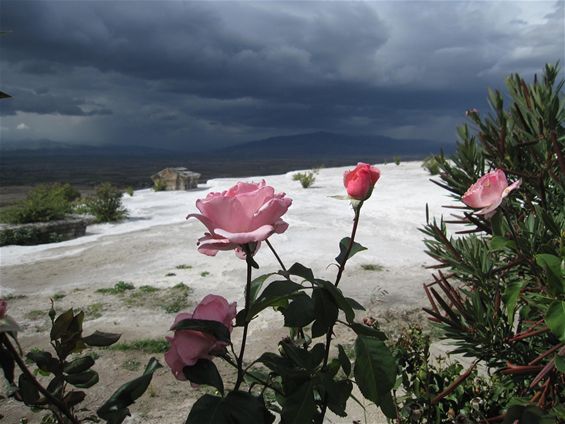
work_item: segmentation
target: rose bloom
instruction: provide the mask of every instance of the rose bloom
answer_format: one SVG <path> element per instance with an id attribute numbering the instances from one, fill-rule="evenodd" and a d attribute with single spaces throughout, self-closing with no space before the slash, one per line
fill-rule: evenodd
<path id="1" fill-rule="evenodd" d="M 175 377 L 179 380 L 187 380 L 182 371 L 185 366 L 193 365 L 200 359 L 212 359 L 213 354 L 221 352 L 228 344 L 217 340 L 211 335 L 199 331 L 189 330 L 176 330 L 173 337 L 166 337 L 170 344 L 170 348 L 164 355 L 166 363 L 171 369 Z M 231 333 L 233 326 L 232 322 L 236 315 L 236 302 L 229 304 L 225 297 L 214 295 L 207 295 L 196 307 L 193 313 L 179 313 L 176 317 L 173 326 L 185 319 L 198 319 L 216 321 L 220 322 L 226 326 Z"/>
<path id="2" fill-rule="evenodd" d="M 482 176 L 476 183 L 472 184 L 462 197 L 462 201 L 471 208 L 480 209 L 476 214 L 481 215 L 491 216 L 497 207 L 501 204 L 503 200 L 511 191 L 521 186 L 521 179 L 509 185 L 504 172 L 500 169 L 496 169 Z"/>
<path id="3" fill-rule="evenodd" d="M 0 299 L 0 319 L 4 317 L 6 313 L 7 309 L 7 301 L 2 299 Z"/>
<path id="4" fill-rule="evenodd" d="M 350 198 L 363 201 L 366 200 L 371 196 L 374 186 L 380 177 L 380 170 L 377 168 L 365 163 L 360 162 L 353 170 L 344 172 L 344 185 Z"/>
<path id="5" fill-rule="evenodd" d="M 266 185 L 264 180 L 259 183 L 250 183 L 240 182 L 226 191 L 209 193 L 206 198 L 197 200 L 196 205 L 201 214 L 189 214 L 186 219 L 193 217 L 198 219 L 205 225 L 208 230 L 198 241 L 198 252 L 214 257 L 219 250 L 236 250 L 236 254 L 241 258 L 246 257 L 240 246 L 247 244 L 252 244 L 255 251 L 259 248 L 260 242 L 265 240 L 274 233 L 283 233 L 288 228 L 288 224 L 281 219 L 292 203 L 292 199 L 286 198 L 284 193 L 275 193 L 274 188 Z"/>

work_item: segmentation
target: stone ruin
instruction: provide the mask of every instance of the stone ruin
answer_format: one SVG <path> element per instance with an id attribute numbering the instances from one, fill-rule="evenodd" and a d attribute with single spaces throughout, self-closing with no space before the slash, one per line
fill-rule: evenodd
<path id="1" fill-rule="evenodd" d="M 166 190 L 188 190 L 196 188 L 201 174 L 190 171 L 186 168 L 182 167 L 175 167 L 173 168 L 166 168 L 155 174 L 151 178 L 157 188 L 158 186 Z"/>

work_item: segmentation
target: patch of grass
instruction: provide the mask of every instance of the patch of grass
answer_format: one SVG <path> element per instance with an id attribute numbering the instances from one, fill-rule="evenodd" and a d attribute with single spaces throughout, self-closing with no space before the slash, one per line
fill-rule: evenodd
<path id="1" fill-rule="evenodd" d="M 182 282 L 170 288 L 162 289 L 147 285 L 128 291 L 128 296 L 122 296 L 121 301 L 128 306 L 151 309 L 161 309 L 168 313 L 176 313 L 186 308 L 191 305 L 191 301 L 188 297 L 193 290 Z"/>
<path id="2" fill-rule="evenodd" d="M 33 320 L 38 320 L 44 318 L 48 316 L 46 311 L 40 310 L 33 310 L 29 311 L 24 315 L 26 319 Z"/>
<path id="3" fill-rule="evenodd" d="M 119 281 L 119 282 L 115 284 L 113 288 L 107 288 L 97 289 L 96 291 L 97 293 L 115 295 L 117 294 L 121 294 L 128 290 L 132 290 L 136 288 L 135 287 L 132 283 L 125 282 L 123 281 Z"/>
<path id="4" fill-rule="evenodd" d="M 176 276 L 176 274 L 172 272 L 168 272 L 170 273 L 166 273 L 165 276 L 165 277 L 169 277 Z"/>
<path id="5" fill-rule="evenodd" d="M 17 300 L 27 298 L 27 295 L 25 295 L 19 294 L 21 295 L 13 294 L 9 294 L 3 297 L 3 299 L 7 301 L 13 300 Z"/>
<path id="6" fill-rule="evenodd" d="M 377 271 L 379 272 L 384 270 L 385 269 L 384 266 L 383 266 L 379 264 L 362 264 L 361 267 L 363 270 L 368 271 Z"/>
<path id="7" fill-rule="evenodd" d="M 56 301 L 63 299 L 63 298 L 67 295 L 61 292 L 57 292 L 59 293 L 55 293 L 52 297 L 53 300 Z"/>
<path id="8" fill-rule="evenodd" d="M 155 287 L 148 285 L 142 285 L 144 286 L 140 286 L 138 290 L 142 293 L 153 293 L 159 291 L 159 289 Z"/>
<path id="9" fill-rule="evenodd" d="M 96 303 L 91 304 L 82 309 L 85 315 L 85 320 L 93 320 L 102 317 L 103 313 L 105 310 L 105 304 L 100 302 L 96 302 Z"/>
<path id="10" fill-rule="evenodd" d="M 206 271 L 204 271 L 200 273 L 201 278 L 202 277 L 206 277 L 210 275 L 210 272 Z"/>
<path id="11" fill-rule="evenodd" d="M 163 353 L 169 349 L 169 343 L 164 339 L 143 339 L 135 340 L 128 342 L 117 343 L 109 347 L 110 350 L 117 351 L 127 352 L 136 351 L 153 354 L 159 353 Z"/>
<path id="12" fill-rule="evenodd" d="M 163 302 L 162 306 L 166 313 L 176 313 L 190 306 L 191 302 L 188 295 L 192 292 L 192 289 L 183 283 L 179 283 L 169 290 L 163 298 L 162 300 Z"/>
<path id="13" fill-rule="evenodd" d="M 141 363 L 138 361 L 133 359 L 129 359 L 125 361 L 124 361 L 121 367 L 129 371 L 136 371 L 140 369 Z"/>
<path id="14" fill-rule="evenodd" d="M 178 265 L 177 264 L 176 269 L 192 269 L 192 266 L 190 265 L 184 264 L 180 264 L 182 265 Z"/>

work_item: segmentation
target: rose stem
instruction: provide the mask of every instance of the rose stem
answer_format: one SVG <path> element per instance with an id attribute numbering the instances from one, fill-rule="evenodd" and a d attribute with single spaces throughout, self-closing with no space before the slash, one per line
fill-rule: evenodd
<path id="1" fill-rule="evenodd" d="M 238 390 L 244 378 L 243 360 L 246 344 L 247 333 L 249 324 L 248 319 L 248 312 L 250 301 L 250 289 L 252 274 L 252 265 L 253 261 L 252 254 L 252 250 L 248 243 L 242 246 L 246 253 L 247 277 L 245 291 L 245 308 L 246 312 L 240 351 L 239 355 L 237 358 L 237 364 L 238 374 L 236 383 L 234 388 L 234 392 Z"/>
<path id="2" fill-rule="evenodd" d="M 43 387 L 37 380 L 29 370 L 5 334 L 1 334 L 1 340 L 10 353 L 22 372 L 32 383 L 38 390 L 41 393 L 47 398 L 49 402 L 55 406 L 74 424 L 79 424 L 79 422 L 65 405 L 60 400 L 56 398 Z"/>
<path id="3" fill-rule="evenodd" d="M 287 270 L 285 266 L 277 253 L 272 245 L 267 238 L 265 241 L 272 252 L 276 258 L 282 269 L 282 270 L 286 272 Z"/>
<path id="4" fill-rule="evenodd" d="M 354 209 L 355 213 L 353 225 L 350 239 L 349 244 L 345 253 L 342 263 L 339 264 L 339 268 L 334 285 L 337 287 L 341 279 L 347 261 L 351 251 L 353 247 L 355 237 L 358 225 L 360 216 L 360 212 L 363 202 L 360 202 Z M 329 329 L 326 335 L 326 346 L 324 359 L 322 368 L 326 368 L 329 358 L 329 353 L 331 345 L 334 324 Z M 325 397 L 322 405 L 320 423 L 324 423 L 323 422 L 327 407 L 327 397 Z"/>

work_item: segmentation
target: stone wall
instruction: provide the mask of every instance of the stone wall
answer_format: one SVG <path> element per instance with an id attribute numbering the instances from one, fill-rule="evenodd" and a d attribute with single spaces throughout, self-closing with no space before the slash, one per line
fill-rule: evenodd
<path id="1" fill-rule="evenodd" d="M 94 218 L 82 216 L 71 215 L 63 220 L 47 222 L 22 224 L 15 225 L 11 224 L 0 224 L 0 246 L 15 244 L 18 245 L 32 245 L 64 241 L 79 237 L 85 234 L 87 225 L 94 223 Z"/>

